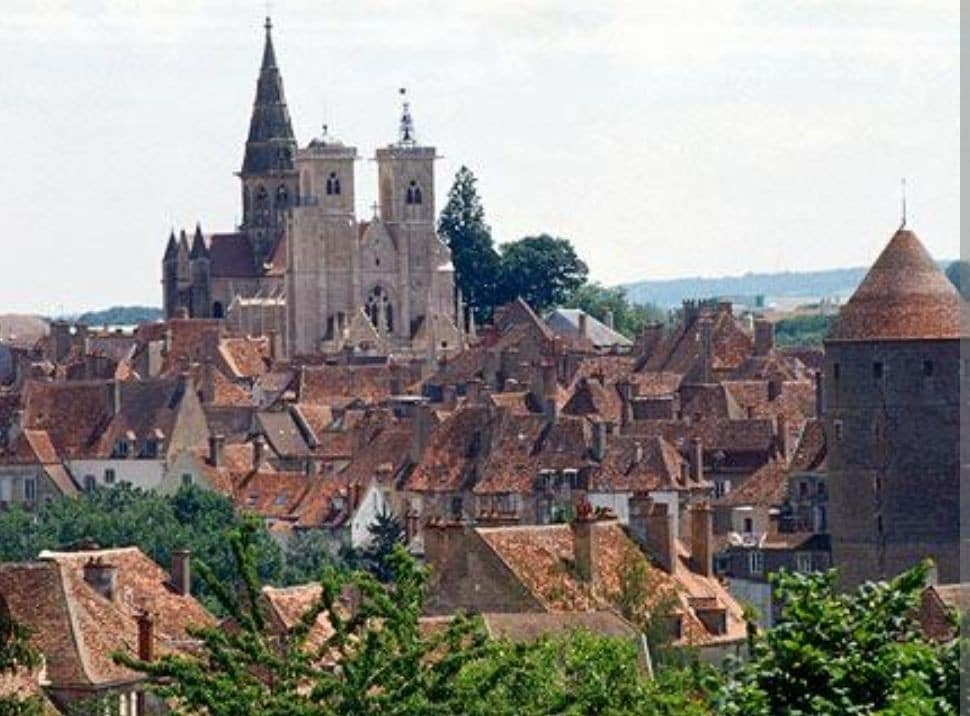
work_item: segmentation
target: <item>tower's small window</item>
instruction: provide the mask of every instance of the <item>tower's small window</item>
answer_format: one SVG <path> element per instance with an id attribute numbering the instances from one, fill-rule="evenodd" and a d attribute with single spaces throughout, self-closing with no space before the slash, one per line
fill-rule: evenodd
<path id="1" fill-rule="evenodd" d="M 422 203 L 422 194 L 421 189 L 415 180 L 411 180 L 406 191 L 406 203 L 409 205 L 418 205 Z"/>
<path id="2" fill-rule="evenodd" d="M 932 377 L 934 372 L 934 362 L 931 360 L 923 360 L 923 376 L 926 378 Z"/>
<path id="3" fill-rule="evenodd" d="M 840 420 L 833 421 L 833 426 L 835 434 L 836 439 L 840 441 L 844 438 L 844 429 L 843 422 Z"/>
<path id="4" fill-rule="evenodd" d="M 339 195 L 341 192 L 340 182 L 335 172 L 331 172 L 326 183 L 326 195 Z"/>
<path id="5" fill-rule="evenodd" d="M 875 380 L 882 380 L 884 373 L 884 369 L 882 361 L 877 361 L 873 363 L 873 376 Z"/>
<path id="6" fill-rule="evenodd" d="M 280 185 L 277 190 L 276 195 L 276 205 L 277 209 L 287 208 L 288 203 L 288 193 L 287 189 L 284 185 Z"/>
<path id="7" fill-rule="evenodd" d="M 833 378 L 837 383 L 840 378 L 840 363 L 833 363 Z"/>

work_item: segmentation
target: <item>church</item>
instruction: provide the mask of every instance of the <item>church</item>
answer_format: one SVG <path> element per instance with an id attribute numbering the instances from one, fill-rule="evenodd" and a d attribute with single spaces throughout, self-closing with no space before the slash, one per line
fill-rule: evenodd
<path id="1" fill-rule="evenodd" d="M 163 259 L 163 295 L 166 318 L 181 316 L 224 319 L 232 329 L 255 335 L 281 334 L 289 357 L 349 350 L 372 354 L 400 353 L 432 358 L 455 353 L 464 345 L 463 311 L 455 282 L 450 250 L 439 238 L 435 229 L 434 148 L 418 142 L 408 102 L 404 102 L 396 141 L 376 151 L 379 200 L 370 219 L 358 220 L 355 209 L 355 168 L 357 149 L 336 139 L 326 130 L 302 149 L 295 140 L 267 17 L 263 55 L 241 171 L 242 222 L 234 232 L 205 234 L 197 224 L 193 232 L 170 233 Z"/>

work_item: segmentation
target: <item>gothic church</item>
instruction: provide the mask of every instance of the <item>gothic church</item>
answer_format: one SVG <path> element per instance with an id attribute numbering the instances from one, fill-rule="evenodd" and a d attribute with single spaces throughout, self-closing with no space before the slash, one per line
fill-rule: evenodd
<path id="1" fill-rule="evenodd" d="M 165 317 L 182 316 L 225 319 L 231 327 L 253 334 L 282 333 L 289 356 L 349 349 L 373 353 L 407 353 L 433 357 L 457 352 L 464 342 L 460 300 L 456 295 L 450 251 L 436 234 L 433 164 L 436 149 L 418 144 L 408 103 L 404 103 L 397 142 L 376 150 L 379 202 L 370 221 L 359 221 L 355 214 L 354 170 L 358 151 L 324 132 L 301 150 L 295 140 L 267 18 L 263 56 L 241 172 L 243 220 L 235 232 L 207 234 L 197 225 L 191 239 L 185 231 L 170 234 L 162 263 Z"/>

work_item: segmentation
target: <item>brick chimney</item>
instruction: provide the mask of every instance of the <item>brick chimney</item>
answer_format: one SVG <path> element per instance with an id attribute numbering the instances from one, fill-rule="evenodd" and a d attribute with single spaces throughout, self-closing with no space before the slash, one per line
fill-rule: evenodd
<path id="1" fill-rule="evenodd" d="M 117 566 L 104 562 L 100 556 L 88 559 L 83 568 L 83 576 L 85 581 L 91 588 L 109 601 L 113 601 L 117 590 Z"/>
<path id="2" fill-rule="evenodd" d="M 580 581 L 587 583 L 591 582 L 593 577 L 594 561 L 592 538 L 592 527 L 595 521 L 590 504 L 585 500 L 577 505 L 576 514 L 572 524 L 574 540 L 574 558 L 577 577 Z"/>
<path id="3" fill-rule="evenodd" d="M 224 457 L 225 437 L 220 434 L 215 434 L 209 436 L 209 464 L 214 467 L 219 468 L 223 466 L 224 462 Z"/>
<path id="4" fill-rule="evenodd" d="M 616 383 L 616 389 L 620 396 L 621 400 L 621 425 L 626 426 L 631 424 L 634 420 L 633 405 L 634 386 L 632 382 L 625 377 Z"/>
<path id="5" fill-rule="evenodd" d="M 141 611 L 136 618 L 138 626 L 138 657 L 141 661 L 150 662 L 154 660 L 154 621 L 150 614 L 146 611 Z"/>
<path id="6" fill-rule="evenodd" d="M 754 354 L 757 356 L 767 356 L 774 347 L 774 325 L 772 322 L 762 318 L 757 318 L 754 323 Z"/>
<path id="7" fill-rule="evenodd" d="M 176 593 L 184 596 L 190 594 L 191 588 L 191 552 L 186 549 L 178 549 L 172 551 L 171 560 L 171 585 Z"/>
<path id="8" fill-rule="evenodd" d="M 815 395 L 815 417 L 818 419 L 822 419 L 824 410 L 823 391 L 823 379 L 821 370 L 814 373 Z"/>
<path id="9" fill-rule="evenodd" d="M 691 439 L 691 451 L 690 456 L 691 476 L 692 480 L 698 483 L 702 482 L 704 478 L 703 459 L 703 445 L 702 441 L 698 436 Z"/>
<path id="10" fill-rule="evenodd" d="M 778 452 L 783 461 L 787 461 L 789 457 L 790 440 L 787 417 L 783 414 L 779 413 L 776 418 L 776 435 Z"/>
<path id="11" fill-rule="evenodd" d="M 629 497 L 629 529 L 632 536 L 651 557 L 667 572 L 671 572 L 676 560 L 676 553 L 674 515 L 669 512 L 667 504 L 654 502 L 646 492 L 639 492 Z"/>
<path id="12" fill-rule="evenodd" d="M 705 501 L 693 506 L 691 518 L 691 559 L 695 570 L 705 576 L 712 576 L 713 572 L 713 512 L 709 504 Z"/>

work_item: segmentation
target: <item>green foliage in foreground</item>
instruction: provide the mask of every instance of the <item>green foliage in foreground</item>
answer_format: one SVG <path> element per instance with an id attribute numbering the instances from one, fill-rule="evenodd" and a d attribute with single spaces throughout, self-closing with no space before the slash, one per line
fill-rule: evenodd
<path id="1" fill-rule="evenodd" d="M 182 487 L 175 495 L 162 495 L 123 484 L 109 489 L 100 489 L 72 498 L 59 498 L 28 511 L 17 505 L 0 512 L 0 561 L 23 561 L 36 559 L 40 551 L 64 549 L 90 539 L 102 547 L 137 546 L 157 563 L 167 567 L 175 549 L 190 549 L 194 555 L 203 555 L 213 568 L 216 579 L 223 584 L 232 584 L 235 578 L 227 531 L 240 525 L 242 519 L 235 511 L 231 502 L 222 495 L 193 486 Z M 254 536 L 260 578 L 266 581 L 280 582 L 283 560 L 279 548 L 264 529 L 258 529 Z M 193 575 L 193 591 L 210 608 L 219 610 L 205 584 Z M 313 577 L 298 572 L 288 575 L 294 581 L 305 581 Z"/>
<path id="2" fill-rule="evenodd" d="M 617 714 L 705 714 L 699 698 L 643 678 L 633 644 L 582 632 L 528 646 L 489 638 L 480 619 L 459 616 L 430 630 L 419 622 L 427 587 L 427 573 L 398 545 L 388 560 L 396 581 L 386 586 L 369 573 L 325 567 L 320 599 L 293 630 L 283 636 L 271 632 L 260 600 L 253 525 L 243 525 L 230 536 L 235 565 L 244 587 L 239 593 L 214 583 L 211 588 L 240 629 L 228 633 L 213 627 L 195 633 L 203 642 L 197 658 L 169 655 L 147 664 L 117 653 L 116 660 L 150 675 L 159 694 L 176 702 L 181 713 L 207 713 L 213 716 L 258 713 L 265 716 L 464 715 Z M 328 613 L 334 633 L 321 641 L 309 632 L 320 613 Z M 211 571 L 201 564 L 199 568 L 205 579 L 215 579 Z"/>
<path id="3" fill-rule="evenodd" d="M 398 544 L 386 560 L 396 581 L 388 586 L 366 572 L 324 566 L 321 597 L 295 628 L 283 635 L 271 632 L 259 596 L 257 527 L 245 523 L 228 536 L 239 589 L 226 588 L 204 564 L 199 570 L 224 609 L 241 628 L 230 633 L 213 628 L 196 631 L 203 644 L 194 657 L 167 655 L 149 665 L 119 654 L 114 658 L 149 675 L 158 694 L 176 701 L 181 713 L 217 716 L 249 712 L 273 716 L 365 716 L 369 714 L 459 716 L 551 716 L 555 714 L 664 714 L 748 716 L 874 714 L 956 714 L 959 688 L 958 643 L 938 644 L 923 639 L 913 618 L 928 568 L 922 565 L 888 583 L 868 584 L 847 595 L 836 591 L 835 574 L 779 575 L 776 588 L 784 604 L 778 626 L 751 639 L 751 659 L 719 670 L 692 662 L 662 669 L 653 681 L 645 678 L 634 643 L 580 631 L 527 644 L 488 637 L 480 619 L 460 615 L 431 629 L 419 622 L 428 582 L 427 573 Z M 334 633 L 320 641 L 309 630 L 321 613 L 329 614 Z"/>
<path id="4" fill-rule="evenodd" d="M 31 672 L 41 664 L 40 654 L 29 644 L 29 633 L 27 629 L 12 619 L 5 603 L 0 602 L 0 678 L 22 671 Z M 43 704 L 37 696 L 20 696 L 13 694 L 0 695 L 0 716 L 41 716 L 44 712 Z"/>
<path id="5" fill-rule="evenodd" d="M 834 573 L 803 575 L 781 574 L 776 579 L 777 594 L 783 602 L 780 623 L 755 640 L 750 661 L 730 670 L 721 682 L 714 685 L 712 702 L 716 713 L 731 716 L 770 716 L 776 714 L 899 714 L 958 714 L 960 680 L 958 641 L 940 645 L 922 638 L 915 615 L 929 566 L 924 564 L 904 573 L 889 583 L 867 584 L 848 594 L 837 592 Z"/>

